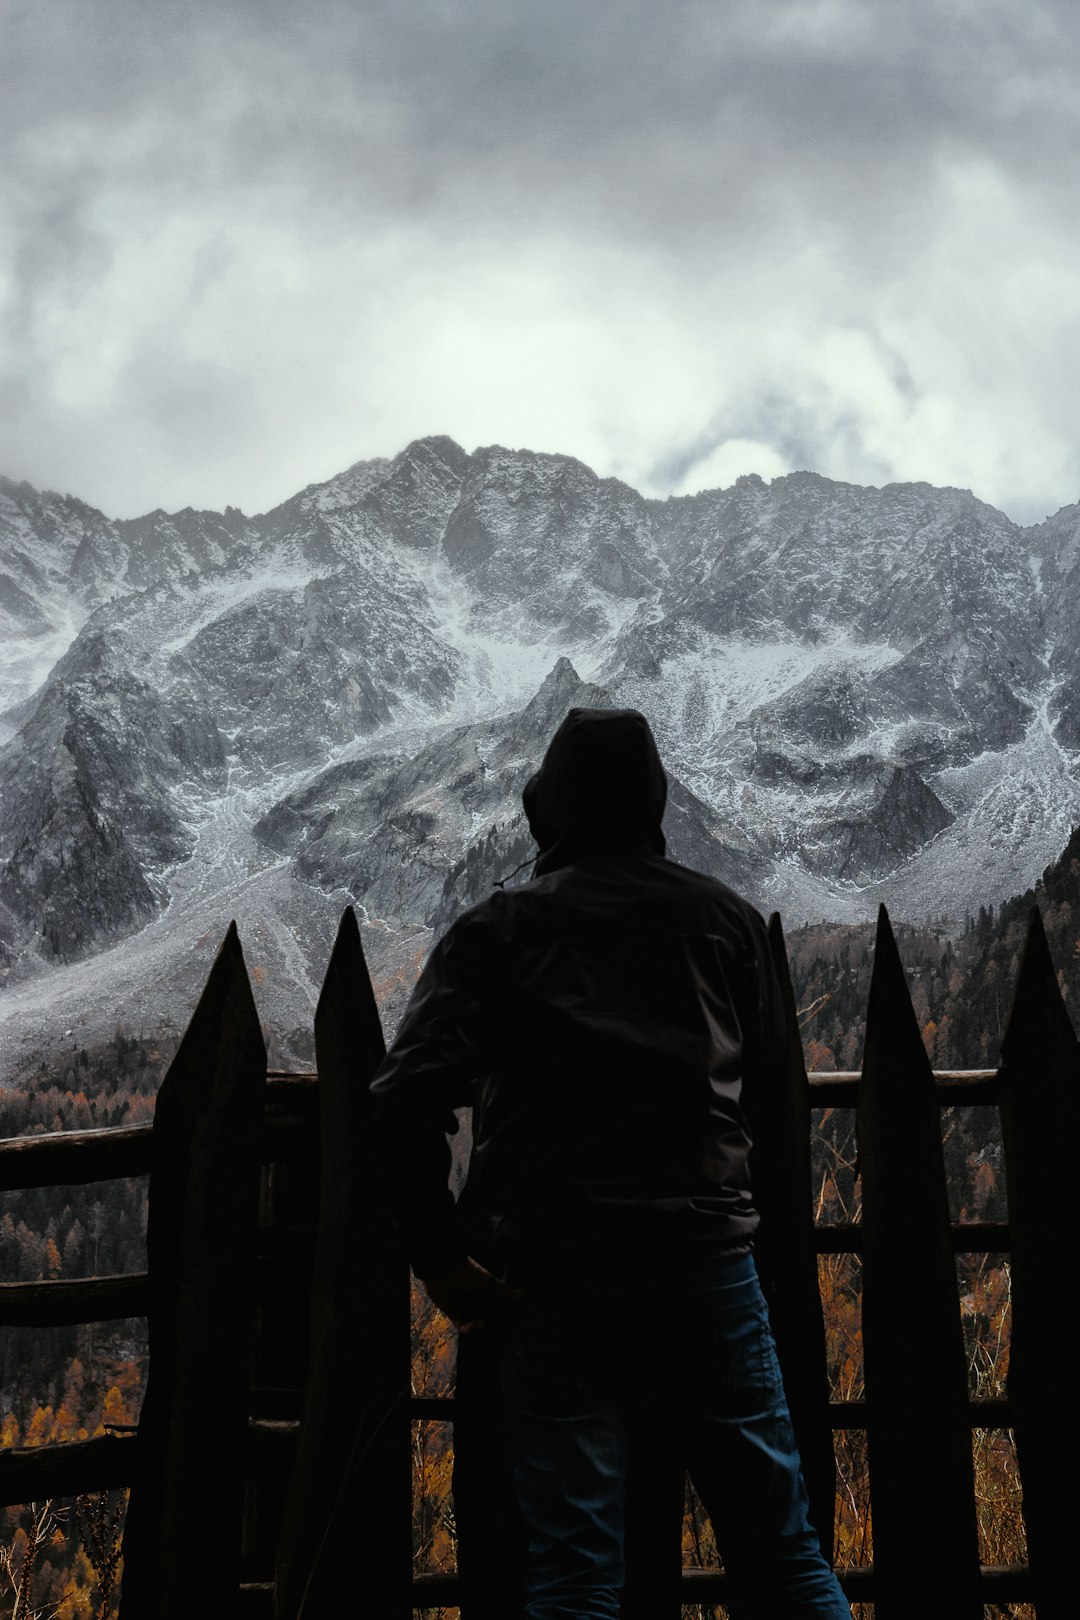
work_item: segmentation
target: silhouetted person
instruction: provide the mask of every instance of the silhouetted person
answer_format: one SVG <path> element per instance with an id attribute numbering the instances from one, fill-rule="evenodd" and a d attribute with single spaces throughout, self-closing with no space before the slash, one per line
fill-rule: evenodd
<path id="1" fill-rule="evenodd" d="M 730 1610 L 742 1620 L 849 1620 L 850 1611 L 808 1521 L 806 1495 L 751 1245 L 758 1221 L 749 1178 L 743 1091 L 771 1086 L 784 1061 L 785 1033 L 764 925 L 757 911 L 724 885 L 664 858 L 666 780 L 647 721 L 635 711 L 574 710 L 561 725 L 522 797 L 539 853 L 531 881 L 495 893 L 463 914 L 434 948 L 373 1088 L 387 1184 L 412 1264 L 434 1302 L 467 1334 L 482 1326 L 492 1341 L 509 1418 L 516 1492 L 528 1531 L 527 1620 L 615 1620 L 624 1573 L 624 1494 L 628 1432 L 642 1396 L 671 1429 L 709 1514 L 733 1590 Z M 473 1108 L 473 1149 L 466 1187 L 456 1207 L 448 1189 L 450 1112 L 463 1104 Z"/>

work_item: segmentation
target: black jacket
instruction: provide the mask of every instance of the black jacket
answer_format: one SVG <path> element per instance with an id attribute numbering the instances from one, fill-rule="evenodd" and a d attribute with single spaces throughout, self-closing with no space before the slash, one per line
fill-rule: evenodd
<path id="1" fill-rule="evenodd" d="M 643 1223 L 680 1241 L 703 1232 L 720 1247 L 746 1244 L 757 1226 L 748 1173 L 747 1090 L 763 1100 L 784 1056 L 785 1033 L 764 925 L 757 911 L 721 883 L 665 859 L 660 824 L 667 787 L 647 722 L 635 712 L 573 710 L 553 740 L 541 770 L 524 791 L 525 806 L 542 851 L 533 881 L 494 893 L 464 914 L 435 946 L 411 999 L 400 1032 L 372 1085 L 383 1184 L 419 1276 L 437 1276 L 480 1248 L 489 1261 L 571 1248 L 590 1227 Z M 473 1106 L 473 1149 L 466 1189 L 457 1208 L 448 1190 L 450 1113 L 461 1105 Z"/>

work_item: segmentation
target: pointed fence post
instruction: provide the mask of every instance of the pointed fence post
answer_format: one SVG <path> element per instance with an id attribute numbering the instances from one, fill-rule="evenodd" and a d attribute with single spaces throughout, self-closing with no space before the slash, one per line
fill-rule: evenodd
<path id="1" fill-rule="evenodd" d="M 123 1620 L 187 1620 L 194 1605 L 205 1620 L 230 1620 L 236 1611 L 240 1574 L 241 1525 L 253 1319 L 260 1143 L 266 1085 L 266 1053 L 235 923 L 228 930 L 190 1024 L 158 1093 L 154 1122 L 148 1220 L 150 1373 L 139 1426 L 140 1464 L 124 1530 Z"/>
<path id="2" fill-rule="evenodd" d="M 769 1299 L 769 1311 L 811 1504 L 811 1517 L 826 1557 L 832 1561 L 836 1476 L 829 1403 L 826 1345 L 819 1284 L 811 1189 L 810 1120 L 811 1099 L 780 917 L 774 913 L 769 921 L 769 942 L 781 991 L 788 1031 L 786 1069 L 774 1077 L 769 1096 L 751 1111 L 751 1133 L 755 1142 L 750 1165 L 756 1203 L 763 1220 L 755 1242 Z"/>
<path id="3" fill-rule="evenodd" d="M 967 1373 L 943 1159 L 940 1114 L 932 1070 L 921 1039 L 887 912 L 881 906 L 867 1019 L 866 1047 L 858 1113 L 858 1140 L 863 1202 L 863 1333 L 868 1426 L 876 1620 L 905 1620 L 914 1612 L 948 1615 L 951 1620 L 982 1620 Z"/>
<path id="4" fill-rule="evenodd" d="M 296 1438 L 306 1385 L 310 1331 L 309 1313 L 320 1168 L 317 1085 L 297 1077 L 295 1084 L 282 1085 L 285 1075 L 271 1076 L 264 1118 L 264 1140 L 260 1174 L 258 1278 L 249 1411 L 253 1445 L 248 1462 L 242 1542 L 242 1578 L 246 1603 L 265 1602 L 268 1615 L 285 1502 L 291 1480 Z"/>
<path id="5" fill-rule="evenodd" d="M 354 911 L 348 907 L 342 918 L 315 1017 L 322 1163 L 320 1205 L 311 1306 L 311 1345 L 305 1406 L 278 1557 L 274 1602 L 275 1620 L 317 1620 L 354 1610 L 386 1620 L 410 1620 L 412 1609 L 409 1272 L 407 1260 L 371 1195 L 373 1177 L 369 1084 L 384 1053 L 383 1035 Z"/>
<path id="6" fill-rule="evenodd" d="M 1075 1614 L 1076 1448 L 1080 1427 L 1080 1387 L 1077 1380 L 1077 1347 L 1080 1342 L 1080 1308 L 1066 1253 L 1075 1215 L 1075 1155 L 1080 1136 L 1080 1060 L 1076 1037 L 1063 1002 L 1038 909 L 1034 907 L 1003 1047 L 1000 1098 L 1011 1243 L 1012 1316 L 1008 1394 L 1013 1408 L 1029 1559 L 1039 1620 L 1070 1620 Z"/>

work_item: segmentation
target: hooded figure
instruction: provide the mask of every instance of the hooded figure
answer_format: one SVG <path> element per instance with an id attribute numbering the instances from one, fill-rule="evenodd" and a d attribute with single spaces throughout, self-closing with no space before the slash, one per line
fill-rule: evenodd
<path id="1" fill-rule="evenodd" d="M 772 1082 L 786 1060 L 786 1031 L 763 920 L 725 885 L 667 859 L 661 825 L 668 786 L 648 723 L 637 711 L 572 709 L 559 727 L 522 800 L 539 852 L 531 881 L 500 889 L 464 913 L 434 947 L 411 999 L 399 1033 L 372 1085 L 384 1192 L 417 1276 L 464 1334 L 486 1326 L 508 1414 L 517 1494 L 529 1537 L 527 1620 L 618 1616 L 623 1575 L 623 1480 L 633 1389 L 672 1406 L 663 1422 L 679 1438 L 737 1591 L 741 1575 L 772 1606 L 738 1611 L 791 1617 L 850 1616 L 807 1519 L 805 1494 L 751 1247 L 758 1220 L 750 1185 L 748 1113 L 767 1106 Z M 472 1150 L 466 1187 L 456 1204 L 448 1188 L 453 1109 L 472 1106 Z M 459 1366 L 459 1441 L 466 1361 Z"/>
<path id="2" fill-rule="evenodd" d="M 745 1248 L 757 1223 L 746 1170 L 750 1140 L 741 1103 L 744 1064 L 785 1039 L 761 918 L 731 890 L 663 858 L 667 780 L 647 720 L 633 710 L 571 709 L 555 734 L 538 771 L 525 785 L 522 803 L 539 850 L 532 881 L 500 890 L 462 915 L 433 950 L 372 1090 L 383 1135 L 385 1187 L 418 1277 L 444 1274 L 477 1252 L 512 1272 L 589 1253 L 616 1224 L 644 1216 L 687 1239 Z M 473 1146 L 467 1186 L 458 1206 L 448 1193 L 448 1115 L 471 1104 Z"/>
<path id="3" fill-rule="evenodd" d="M 635 710 L 571 709 L 552 739 L 539 771 L 525 784 L 523 802 L 530 829 L 540 851 L 534 870 L 537 876 L 570 863 L 575 857 L 633 851 L 664 855 L 666 846 L 661 826 L 667 795 L 667 781 L 647 719 Z"/>

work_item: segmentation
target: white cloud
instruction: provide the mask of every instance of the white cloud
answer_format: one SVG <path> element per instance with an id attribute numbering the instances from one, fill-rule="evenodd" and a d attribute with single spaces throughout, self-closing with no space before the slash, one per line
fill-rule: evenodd
<path id="1" fill-rule="evenodd" d="M 691 470 L 670 493 L 677 494 L 692 494 L 707 488 L 727 488 L 741 475 L 756 474 L 767 482 L 792 470 L 775 448 L 767 444 L 744 438 L 733 438 L 724 441 L 700 461 L 696 462 Z"/>
<path id="2" fill-rule="evenodd" d="M 448 432 L 467 446 L 495 441 L 569 452 L 654 494 L 805 467 L 861 483 L 912 478 L 963 485 L 1026 520 L 1080 495 L 1074 397 L 1080 355 L 1078 223 L 1063 155 L 1076 129 L 1076 100 L 1060 93 L 1077 27 L 1071 11 L 1044 3 L 1022 27 L 1004 6 L 939 8 L 936 33 L 922 0 L 882 9 L 847 0 L 775 5 L 763 30 L 758 6 L 717 9 L 677 0 L 659 28 L 655 7 L 625 5 L 613 33 L 604 8 L 424 5 L 402 11 L 315 3 L 303 18 L 283 7 L 213 6 L 185 36 L 148 33 L 142 13 L 56 3 L 54 33 L 28 34 L 7 118 L 22 117 L 0 202 L 8 260 L 0 265 L 0 471 L 71 489 L 116 514 L 189 503 L 261 508 L 363 456 L 392 453 L 418 434 Z"/>

